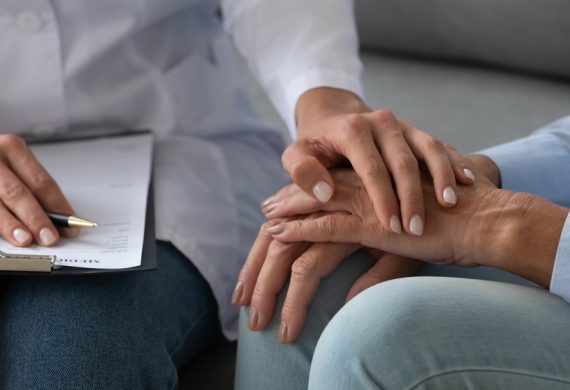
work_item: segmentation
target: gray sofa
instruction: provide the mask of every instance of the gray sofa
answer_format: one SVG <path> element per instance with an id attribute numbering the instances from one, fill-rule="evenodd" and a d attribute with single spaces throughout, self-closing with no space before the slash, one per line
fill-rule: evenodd
<path id="1" fill-rule="evenodd" d="M 535 129 L 562 116 L 570 115 L 570 1 L 566 0 L 470 0 L 356 0 L 356 11 L 364 65 L 364 83 L 367 100 L 372 107 L 390 108 L 419 127 L 432 133 L 466 153 L 526 135 Z M 232 389 L 233 365 L 235 361 L 235 343 L 223 342 L 199 355 L 181 371 L 181 389 Z M 267 117 L 285 130 L 283 123 L 265 97 L 258 85 L 252 80 L 250 84 L 260 110 Z"/>

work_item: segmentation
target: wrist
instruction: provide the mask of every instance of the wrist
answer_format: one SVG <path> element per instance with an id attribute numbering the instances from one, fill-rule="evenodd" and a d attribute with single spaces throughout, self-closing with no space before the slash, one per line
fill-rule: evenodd
<path id="1" fill-rule="evenodd" d="M 545 287 L 549 286 L 559 241 L 568 210 L 535 196 L 496 189 L 491 191 L 484 200 L 486 205 L 478 210 L 477 231 L 474 235 L 478 237 L 476 247 L 481 249 L 473 251 L 477 264 L 490 266 L 501 269 L 525 278 Z"/>
<path id="2" fill-rule="evenodd" d="M 306 91 L 299 99 L 296 108 L 296 119 L 298 132 L 302 132 L 305 129 L 310 129 L 312 124 L 336 116 L 345 114 L 370 112 L 371 110 L 359 96 L 347 90 L 325 87 L 319 87 Z"/>

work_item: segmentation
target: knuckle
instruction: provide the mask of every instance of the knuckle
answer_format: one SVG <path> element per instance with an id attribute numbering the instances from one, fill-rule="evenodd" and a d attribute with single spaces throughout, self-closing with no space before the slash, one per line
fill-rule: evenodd
<path id="1" fill-rule="evenodd" d="M 3 183 L 1 192 L 3 200 L 8 203 L 13 203 L 21 198 L 25 195 L 27 190 L 22 183 L 17 182 L 13 181 L 10 181 Z"/>
<path id="2" fill-rule="evenodd" d="M 315 271 L 317 263 L 315 258 L 313 256 L 304 255 L 292 264 L 291 270 L 291 281 L 301 282 L 308 279 L 312 276 Z"/>
<path id="3" fill-rule="evenodd" d="M 440 140 L 435 137 L 431 136 L 427 136 L 426 140 L 425 140 L 427 148 L 430 150 L 435 151 L 440 151 L 444 150 L 444 146 L 441 140 Z"/>
<path id="4" fill-rule="evenodd" d="M 361 114 L 357 114 L 353 113 L 354 114 L 349 114 L 345 116 L 345 119 L 346 131 L 358 131 L 364 125 L 365 121 L 365 119 Z"/>
<path id="5" fill-rule="evenodd" d="M 268 258 L 281 257 L 282 257 L 290 252 L 292 245 L 292 244 L 285 243 L 278 241 L 273 240 L 271 244 L 268 251 Z"/>
<path id="6" fill-rule="evenodd" d="M 261 283 L 256 283 L 253 290 L 253 296 L 259 297 L 263 297 L 267 295 L 268 295 L 267 290 L 265 286 L 261 285 Z"/>
<path id="7" fill-rule="evenodd" d="M 50 190 L 56 185 L 54 179 L 46 172 L 39 172 L 30 178 L 29 182 L 29 186 L 32 192 L 37 193 L 46 192 L 44 191 Z"/>
<path id="8" fill-rule="evenodd" d="M 334 225 L 334 221 L 330 216 L 326 216 L 316 220 L 317 228 L 322 234 L 328 237 L 331 237 L 335 231 Z"/>
<path id="9" fill-rule="evenodd" d="M 396 171 L 417 172 L 419 168 L 419 166 L 416 158 L 409 154 L 399 154 L 394 160 L 394 168 Z"/>
<path id="10" fill-rule="evenodd" d="M 383 163 L 380 159 L 376 158 L 369 158 L 364 163 L 364 175 L 384 178 L 386 176 L 386 172 L 385 167 Z"/>
<path id="11" fill-rule="evenodd" d="M 372 113 L 371 115 L 373 119 L 383 125 L 392 126 L 397 124 L 398 120 L 396 116 L 392 111 L 385 109 L 381 109 Z"/>

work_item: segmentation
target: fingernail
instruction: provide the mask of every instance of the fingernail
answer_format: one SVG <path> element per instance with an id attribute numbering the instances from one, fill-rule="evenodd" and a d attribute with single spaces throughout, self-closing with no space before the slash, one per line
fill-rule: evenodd
<path id="1" fill-rule="evenodd" d="M 282 224 L 278 224 L 267 228 L 267 232 L 272 235 L 277 235 L 283 233 L 284 229 L 285 231 L 285 226 Z"/>
<path id="2" fill-rule="evenodd" d="M 48 228 L 44 228 L 40 230 L 39 237 L 42 245 L 47 246 L 48 246 L 54 243 L 57 239 L 55 234 Z"/>
<path id="3" fill-rule="evenodd" d="M 23 244 L 29 240 L 30 238 L 31 237 L 29 233 L 22 229 L 18 228 L 16 228 L 13 232 L 13 236 L 16 241 L 20 244 Z"/>
<path id="4" fill-rule="evenodd" d="M 279 204 L 279 202 L 275 201 L 273 201 L 269 203 L 262 209 L 264 213 L 264 214 L 268 214 L 274 210 L 276 209 Z"/>
<path id="5" fill-rule="evenodd" d="M 446 187 L 443 192 L 443 197 L 445 202 L 451 204 L 455 205 L 457 202 L 457 197 L 455 192 L 453 188 L 451 187 Z"/>
<path id="6" fill-rule="evenodd" d="M 232 297 L 232 304 L 236 305 L 240 302 L 243 292 L 243 285 L 241 281 L 239 282 L 238 282 L 233 292 Z"/>
<path id="7" fill-rule="evenodd" d="M 410 230 L 414 235 L 421 236 L 423 233 L 424 226 L 421 218 L 419 215 L 415 215 L 411 218 L 410 225 Z"/>
<path id="8" fill-rule="evenodd" d="M 397 215 L 393 215 L 390 219 L 390 227 L 393 233 L 399 234 L 402 232 L 402 228 L 400 220 Z"/>
<path id="9" fill-rule="evenodd" d="M 281 322 L 279 333 L 279 337 L 278 341 L 281 343 L 285 343 L 287 342 L 288 330 L 287 324 L 285 322 Z"/>
<path id="10" fill-rule="evenodd" d="M 466 168 L 465 167 L 464 172 L 465 176 L 470 179 L 470 180 L 475 181 L 475 176 L 471 170 Z"/>
<path id="11" fill-rule="evenodd" d="M 249 325 L 248 325 L 250 330 L 255 330 L 256 326 L 257 328 L 258 320 L 258 315 L 256 309 L 252 307 L 250 310 Z"/>
<path id="12" fill-rule="evenodd" d="M 261 207 L 262 209 L 266 207 L 269 203 L 273 202 L 274 198 L 275 197 L 271 196 L 261 203 Z"/>
<path id="13" fill-rule="evenodd" d="M 313 188 L 313 192 L 316 198 L 320 201 L 324 203 L 328 202 L 332 196 L 333 195 L 333 191 L 331 186 L 327 183 L 323 181 L 319 181 Z"/>

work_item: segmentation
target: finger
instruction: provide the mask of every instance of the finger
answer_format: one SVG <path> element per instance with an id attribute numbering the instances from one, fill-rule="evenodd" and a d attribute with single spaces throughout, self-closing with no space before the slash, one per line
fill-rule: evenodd
<path id="1" fill-rule="evenodd" d="M 354 170 L 361 179 L 369 195 L 383 230 L 397 232 L 396 223 L 396 218 L 399 220 L 400 213 L 396 197 L 393 190 L 389 172 L 371 134 L 371 123 L 361 116 L 355 116 L 347 120 L 348 126 L 341 134 L 339 146 L 343 145 L 344 153 L 351 163 Z"/>
<path id="2" fill-rule="evenodd" d="M 30 191 L 43 209 L 47 211 L 56 212 L 73 215 L 74 211 L 56 182 L 36 158 L 31 151 L 23 141 L 15 141 L 10 149 L 6 152 L 7 162 L 8 166 Z M 77 236 L 78 232 L 78 228 L 61 228 L 60 232 L 69 237 Z"/>
<path id="3" fill-rule="evenodd" d="M 475 183 L 475 178 L 472 161 L 466 157 L 462 155 L 451 145 L 445 143 L 445 147 L 448 153 L 449 158 L 457 179 L 461 184 L 468 185 Z"/>
<path id="4" fill-rule="evenodd" d="M 50 246 L 55 245 L 59 237 L 57 230 L 50 221 L 45 212 L 28 188 L 14 174 L 6 165 L 0 163 L 0 200 L 5 206 L 32 234 L 36 242 L 44 246 Z"/>
<path id="5" fill-rule="evenodd" d="M 267 219 L 289 217 L 300 215 L 309 214 L 320 210 L 324 204 L 307 193 L 294 184 L 293 186 L 289 186 L 272 197 L 271 202 L 266 204 L 262 209 Z"/>
<path id="6" fill-rule="evenodd" d="M 272 236 L 267 232 L 267 228 L 271 226 L 271 223 L 266 223 L 261 226 L 253 245 L 249 252 L 246 260 L 239 274 L 237 283 L 232 295 L 232 304 L 240 306 L 249 304 L 252 296 L 255 284 L 264 261 L 266 257 L 270 245 L 273 240 Z"/>
<path id="7" fill-rule="evenodd" d="M 329 172 L 319 159 L 320 155 L 315 148 L 311 148 L 305 140 L 300 140 L 287 148 L 283 154 L 282 159 L 283 166 L 294 182 L 308 194 L 314 197 L 322 203 L 326 203 L 332 197 L 334 190 L 334 182 Z"/>
<path id="8" fill-rule="evenodd" d="M 347 302 L 366 289 L 377 284 L 390 280 L 410 276 L 416 273 L 420 266 L 420 262 L 419 261 L 391 254 L 385 254 L 364 274 L 359 278 L 355 282 L 349 291 L 346 300 Z"/>
<path id="9" fill-rule="evenodd" d="M 0 233 L 4 239 L 5 239 L 14 246 L 22 247 L 30 245 L 32 242 L 32 235 L 27 228 L 2 205 L 0 205 Z"/>
<path id="10" fill-rule="evenodd" d="M 264 262 L 255 285 L 251 301 L 249 324 L 250 330 L 262 330 L 270 323 L 274 312 L 277 297 L 284 286 L 290 274 L 291 264 L 308 248 L 309 244 L 303 243 L 296 243 L 290 244 L 277 241 L 273 241 L 270 245 L 267 256 Z"/>
<path id="11" fill-rule="evenodd" d="M 335 193 L 329 202 L 324 204 L 312 196 L 307 193 L 294 183 L 285 186 L 276 193 L 265 200 L 260 206 L 262 211 L 268 219 L 288 217 L 301 214 L 308 214 L 321 209 L 328 209 L 332 201 L 337 198 L 338 186 L 343 185 L 350 187 L 362 187 L 362 182 L 353 169 L 344 169 L 337 168 L 329 170 L 335 184 Z M 288 198 L 296 198 L 287 204 Z"/>
<path id="12" fill-rule="evenodd" d="M 281 322 L 279 334 L 279 342 L 284 343 L 288 343 L 293 341 L 301 334 L 306 318 L 308 308 L 314 297 L 320 283 L 320 280 L 329 274 L 348 256 L 356 251 L 359 245 L 333 244 L 314 244 L 297 259 L 294 262 L 291 269 L 291 280 L 283 306 L 281 314 Z"/>
<path id="13" fill-rule="evenodd" d="M 370 114 L 376 126 L 375 138 L 395 183 L 400 203 L 403 224 L 406 231 L 416 235 L 422 235 L 425 216 L 421 180 L 418 162 L 402 133 L 399 123 L 396 117 L 388 111 L 379 111 Z M 391 220 L 392 231 L 397 233 L 401 232 L 401 226 L 399 218 Z"/>
<path id="14" fill-rule="evenodd" d="M 357 216 L 338 212 L 324 215 L 314 219 L 298 220 L 280 223 L 270 227 L 266 231 L 274 237 L 274 238 L 282 242 L 328 242 L 351 243 L 361 243 L 364 238 L 362 234 L 362 220 Z"/>
<path id="15" fill-rule="evenodd" d="M 434 137 L 424 132 L 414 128 L 405 121 L 401 121 L 405 136 L 412 150 L 417 157 L 425 162 L 433 179 L 437 199 L 440 204 L 445 207 L 453 207 L 457 202 L 457 187 L 455 177 L 455 173 L 453 169 L 446 149 L 441 141 Z"/>
<path id="16" fill-rule="evenodd" d="M 307 194 L 297 186 L 291 187 L 286 191 L 274 197 L 275 205 L 270 211 L 266 213 L 266 218 L 287 218 L 296 216 L 313 214 L 322 211 L 346 211 L 352 213 L 361 213 L 365 210 L 357 209 L 357 205 L 362 205 L 354 199 L 359 199 L 364 196 L 368 199 L 368 195 L 362 191 L 364 191 L 361 186 L 352 186 L 341 183 L 337 183 L 335 193 L 325 205 Z"/>

